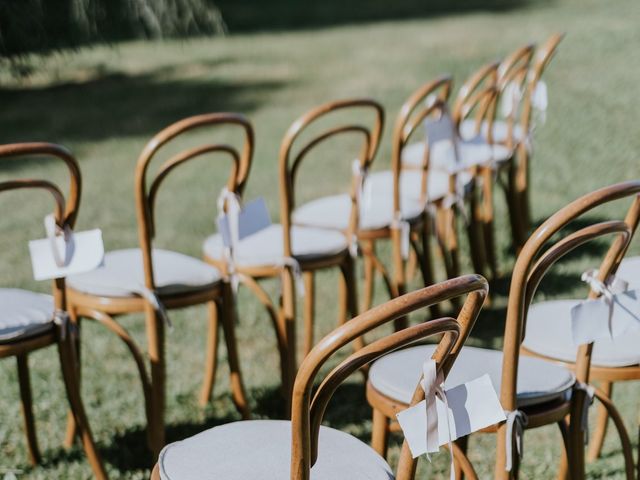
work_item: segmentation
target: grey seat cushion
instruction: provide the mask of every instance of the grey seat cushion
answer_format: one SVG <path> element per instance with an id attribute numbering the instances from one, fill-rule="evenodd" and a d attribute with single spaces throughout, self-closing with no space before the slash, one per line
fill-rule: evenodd
<path id="1" fill-rule="evenodd" d="M 265 420 L 236 422 L 213 428 L 184 440 L 167 445 L 160 454 L 158 462 L 162 480 L 205 480 L 210 479 L 223 480 L 285 480 L 290 478 L 291 423 L 287 421 Z M 321 427 L 319 438 L 319 452 L 317 461 L 311 470 L 311 479 L 350 480 L 387 480 L 395 478 L 385 460 L 366 444 L 346 433 L 326 427 Z"/>
<path id="2" fill-rule="evenodd" d="M 238 265 L 247 266 L 281 266 L 285 260 L 284 253 L 284 238 L 281 224 L 273 224 L 268 227 L 240 240 L 235 250 L 235 260 Z M 346 236 L 340 232 L 311 227 L 297 226 L 293 225 L 291 229 L 291 245 L 293 256 L 299 260 L 310 260 L 338 254 L 348 248 L 348 244 Z M 206 239 L 203 246 L 204 255 L 213 259 L 222 259 L 224 254 L 224 245 L 220 234 L 214 234 Z"/>
<path id="3" fill-rule="evenodd" d="M 569 362 L 575 362 L 578 348 L 573 341 L 571 326 L 571 308 L 581 300 L 559 300 L 557 301 L 547 301 L 534 304 L 529 309 L 525 336 L 523 346 L 533 352 L 556 359 Z M 598 339 L 594 344 L 592 352 L 592 365 L 606 367 L 613 367 L 634 366 L 640 364 L 640 331 L 633 331 L 612 339 Z"/>
<path id="4" fill-rule="evenodd" d="M 374 388 L 387 397 L 409 404 L 421 375 L 423 362 L 432 355 L 435 349 L 435 345 L 424 345 L 405 349 L 389 354 L 372 364 L 369 375 L 369 380 Z M 535 405 L 560 398 L 568 394 L 575 381 L 573 374 L 565 368 L 546 361 L 530 357 L 520 357 L 518 372 L 517 399 L 520 407 Z M 464 346 L 444 384 L 449 389 L 488 373 L 496 392 L 500 393 L 503 354 L 499 351 Z"/>
<path id="5" fill-rule="evenodd" d="M 54 301 L 52 296 L 19 289 L 0 289 L 0 344 L 20 340 L 46 332 L 53 328 Z"/>
<path id="6" fill-rule="evenodd" d="M 137 248 L 111 251 L 106 253 L 103 266 L 91 272 L 71 276 L 67 278 L 67 286 L 81 292 L 95 295 L 113 297 L 128 297 L 135 296 L 144 285 L 144 271 L 141 250 Z M 180 253 L 159 249 L 153 249 L 152 254 L 154 270 L 154 278 L 158 294 L 163 295 L 168 295 L 191 292 L 214 286 L 221 279 L 221 274 L 217 269 L 198 259 Z"/>
<path id="7" fill-rule="evenodd" d="M 535 303 L 531 306 L 528 314 L 526 335 L 523 344 L 528 349 L 539 354 L 565 361 L 575 362 L 578 348 L 574 345 L 571 330 L 571 319 L 570 312 L 572 307 L 582 300 L 570 299 Z M 640 364 L 640 331 L 631 331 L 614 339 L 600 339 L 595 342 L 592 353 L 592 364 L 596 366 L 611 367 L 635 366 Z M 616 275 L 629 283 L 629 288 L 633 290 L 640 289 L 640 256 L 624 258 L 617 271 Z"/>

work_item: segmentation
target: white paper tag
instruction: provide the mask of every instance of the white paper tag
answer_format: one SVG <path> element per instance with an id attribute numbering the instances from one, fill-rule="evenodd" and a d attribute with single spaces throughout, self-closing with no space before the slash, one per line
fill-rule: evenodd
<path id="1" fill-rule="evenodd" d="M 58 266 L 52 247 L 51 239 L 47 238 L 29 241 L 29 248 L 34 279 L 38 281 L 65 277 L 71 275 L 88 272 L 97 268 L 103 264 L 104 256 L 104 247 L 100 228 L 87 231 L 73 233 L 72 251 L 67 251 L 65 255 L 66 265 Z M 64 253 L 67 247 L 62 236 L 57 236 L 54 241 L 57 249 Z"/>
<path id="2" fill-rule="evenodd" d="M 489 377 L 487 374 L 446 391 L 448 409 L 438 397 L 436 403 L 438 414 L 438 433 L 439 445 L 446 445 L 449 441 L 449 435 L 446 428 L 447 420 L 451 430 L 450 435 L 451 441 L 500 422 L 506 419 L 503 409 Z M 427 427 L 426 408 L 426 400 L 423 401 L 397 414 L 398 421 L 410 448 L 413 459 L 427 453 L 426 431 Z"/>
<path id="3" fill-rule="evenodd" d="M 572 332 L 574 344 L 579 345 L 593 342 L 599 339 L 610 339 L 621 335 L 631 328 L 640 328 L 640 290 L 630 290 L 613 295 L 613 303 L 611 308 L 603 295 L 596 299 L 586 300 L 573 307 L 571 311 Z"/>
<path id="4" fill-rule="evenodd" d="M 424 120 L 424 126 L 427 138 L 427 141 L 430 147 L 437 143 L 445 140 L 453 143 L 456 139 L 455 128 L 453 121 L 448 112 L 443 111 L 439 118 L 431 118 L 429 117 Z"/>
<path id="5" fill-rule="evenodd" d="M 245 204 L 238 215 L 237 223 L 238 233 L 238 241 L 270 226 L 271 221 L 265 200 L 260 197 Z M 222 236 L 223 242 L 226 247 L 232 246 L 232 233 L 229 219 L 229 215 L 220 215 L 217 220 L 218 231 Z"/>

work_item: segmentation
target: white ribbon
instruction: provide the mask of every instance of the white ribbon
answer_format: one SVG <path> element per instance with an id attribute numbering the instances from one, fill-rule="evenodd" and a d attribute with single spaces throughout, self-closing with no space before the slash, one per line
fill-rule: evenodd
<path id="1" fill-rule="evenodd" d="M 53 214 L 50 214 L 44 217 L 44 224 L 47 237 L 49 240 L 55 263 L 60 268 L 66 267 L 70 262 L 73 256 L 74 248 L 74 242 L 73 233 L 70 227 L 66 224 L 62 230 L 57 224 Z M 65 249 L 63 258 L 62 257 L 56 243 L 56 238 L 60 233 L 63 235 Z"/>
<path id="2" fill-rule="evenodd" d="M 432 359 L 427 359 L 423 364 L 423 374 L 422 387 L 425 393 L 427 430 L 426 431 L 426 457 L 431 463 L 430 453 L 439 451 L 439 425 L 436 398 L 439 398 L 445 405 L 445 411 L 448 412 L 449 408 L 448 400 L 443 388 L 444 378 L 442 371 L 437 372 L 436 362 Z M 453 454 L 453 444 L 451 434 L 451 427 L 449 424 L 449 417 L 447 413 L 447 420 L 446 425 L 447 431 L 450 462 L 450 476 L 451 480 L 455 480 L 455 474 Z"/>
<path id="3" fill-rule="evenodd" d="M 400 239 L 401 255 L 404 261 L 409 257 L 410 235 L 411 227 L 409 222 L 402 219 L 401 212 L 395 212 L 391 224 L 391 230 L 400 230 Z"/>
<path id="4" fill-rule="evenodd" d="M 69 317 L 68 313 L 59 309 L 54 310 L 53 322 L 59 327 L 61 340 L 64 340 L 66 337 L 69 321 Z"/>
<path id="5" fill-rule="evenodd" d="M 506 424 L 506 462 L 505 469 L 510 472 L 512 471 L 514 460 L 514 454 L 517 454 L 519 459 L 521 459 L 523 455 L 523 445 L 524 429 L 528 423 L 528 419 L 525 413 L 520 410 L 515 410 L 513 411 L 506 411 L 505 413 L 507 417 Z M 515 453 L 514 450 L 514 442 L 515 444 Z"/>
<path id="6" fill-rule="evenodd" d="M 370 184 L 366 182 L 368 174 L 368 168 L 362 166 L 359 159 L 355 159 L 352 163 L 352 173 L 356 186 L 356 207 L 358 210 L 358 228 L 362 223 L 362 218 L 370 209 L 372 198 L 372 189 Z M 357 234 L 354 233 L 349 242 L 349 251 L 353 259 L 356 258 L 358 253 L 358 239 Z"/>
<path id="7" fill-rule="evenodd" d="M 227 272 L 234 294 L 238 291 L 239 279 L 236 271 L 235 252 L 239 239 L 239 216 L 241 209 L 240 199 L 235 193 L 228 190 L 226 185 L 221 191 L 217 201 L 218 219 L 226 216 L 228 222 L 228 226 L 230 241 L 230 245 L 224 245 L 223 248 L 224 255 L 227 266 Z"/>
<path id="8" fill-rule="evenodd" d="M 581 415 L 581 430 L 584 432 L 585 436 L 584 440 L 585 444 L 588 444 L 589 438 L 589 431 L 588 420 L 589 408 L 593 403 L 595 395 L 595 388 L 591 385 L 580 382 L 576 382 L 574 386 L 574 390 L 584 391 L 587 401 L 584 403 Z"/>
<path id="9" fill-rule="evenodd" d="M 298 296 L 303 298 L 305 295 L 305 289 L 302 275 L 302 271 L 299 262 L 295 258 L 291 257 L 284 257 L 280 263 L 280 267 L 286 267 L 291 268 L 295 283 Z"/>
<path id="10" fill-rule="evenodd" d="M 594 268 L 582 274 L 581 279 L 590 286 L 591 290 L 601 296 L 596 299 L 590 299 L 579 303 L 571 309 L 573 339 L 576 344 L 588 343 L 607 336 L 613 338 L 623 333 L 631 325 L 640 322 L 640 297 L 639 292 L 628 290 L 628 282 L 613 275 L 608 278 L 605 284 L 597 278 L 598 272 Z M 602 317 L 606 317 L 606 326 L 602 325 Z"/>
<path id="11" fill-rule="evenodd" d="M 503 89 L 501 101 L 501 113 L 503 117 L 508 118 L 515 114 L 522 97 L 522 88 L 514 81 L 510 81 Z"/>

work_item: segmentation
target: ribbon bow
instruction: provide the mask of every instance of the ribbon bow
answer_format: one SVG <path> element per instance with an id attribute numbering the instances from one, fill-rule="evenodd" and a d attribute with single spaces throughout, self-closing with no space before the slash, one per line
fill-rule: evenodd
<path id="1" fill-rule="evenodd" d="M 451 428 L 449 424 L 449 407 L 447 398 L 443 388 L 444 378 L 442 371 L 437 372 L 436 363 L 433 359 L 429 359 L 423 363 L 423 374 L 422 387 L 425 393 L 427 427 L 426 436 L 426 457 L 431 463 L 430 453 L 439 451 L 439 427 L 437 405 L 437 397 L 444 403 L 447 421 L 446 426 L 447 430 L 450 461 L 450 476 L 451 480 L 455 480 L 455 473 L 453 455 L 453 447 L 451 435 Z"/>
<path id="2" fill-rule="evenodd" d="M 513 466 L 514 454 L 513 448 L 515 443 L 515 448 L 519 459 L 521 459 L 523 455 L 523 445 L 524 429 L 528 423 L 528 419 L 525 413 L 520 410 L 515 410 L 513 411 L 505 412 L 507 417 L 506 424 L 506 471 L 512 471 Z"/>
<path id="3" fill-rule="evenodd" d="M 226 215 L 228 222 L 229 238 L 230 244 L 224 246 L 223 250 L 225 259 L 227 266 L 227 271 L 234 295 L 238 291 L 239 279 L 236 271 L 235 252 L 239 239 L 239 216 L 241 209 L 240 201 L 239 197 L 225 186 L 221 191 L 217 200 L 218 220 Z"/>
<path id="4" fill-rule="evenodd" d="M 589 433 L 588 418 L 589 408 L 593 403 L 595 395 L 595 388 L 588 384 L 580 382 L 576 382 L 574 386 L 574 391 L 580 391 L 584 392 L 587 399 L 583 406 L 581 418 L 581 428 L 585 434 L 584 443 L 588 444 L 589 437 Z"/>
<path id="5" fill-rule="evenodd" d="M 408 259 L 409 254 L 410 240 L 410 233 L 411 227 L 409 222 L 403 219 L 401 212 L 397 211 L 394 214 L 391 224 L 391 230 L 400 230 L 401 250 L 401 255 L 404 260 Z"/>

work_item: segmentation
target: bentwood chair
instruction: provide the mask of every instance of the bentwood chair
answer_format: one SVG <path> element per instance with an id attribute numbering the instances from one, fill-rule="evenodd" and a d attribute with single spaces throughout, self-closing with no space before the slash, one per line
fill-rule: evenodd
<path id="1" fill-rule="evenodd" d="M 595 396 L 600 402 L 596 426 L 589 445 L 588 460 L 596 460 L 600 455 L 607 429 L 609 416 L 613 420 L 621 440 L 628 478 L 633 478 L 633 462 L 632 447 L 621 416 L 612 400 L 614 382 L 640 380 L 640 331 L 633 330 L 613 338 L 605 338 L 597 339 L 589 351 L 590 361 L 589 378 L 599 384 L 595 391 Z M 575 345 L 572 335 L 571 309 L 581 301 L 577 299 L 564 299 L 533 303 L 528 313 L 525 336 L 520 353 L 560 363 L 573 371 L 585 368 L 580 363 L 579 347 Z M 614 259 L 610 272 L 618 278 L 627 281 L 629 290 L 640 290 L 640 257 L 623 258 L 620 256 Z M 640 218 L 640 197 L 636 197 L 636 201 L 625 220 L 633 234 Z"/>
<path id="2" fill-rule="evenodd" d="M 469 233 L 474 233 L 474 178 L 465 168 L 457 168 L 461 161 L 456 157 L 455 129 L 448 112 L 447 102 L 451 86 L 451 77 L 445 76 L 423 85 L 413 93 L 400 109 L 393 129 L 391 170 L 372 173 L 367 179 L 365 192 L 373 197 L 392 205 L 394 214 L 389 220 L 386 233 L 393 240 L 394 284 L 398 293 L 403 293 L 406 287 L 406 277 L 402 241 L 398 231 L 393 229 L 393 218 L 400 217 L 404 205 L 416 204 L 422 207 L 422 217 L 410 222 L 411 233 L 422 240 L 421 249 L 412 241 L 416 257 L 420 259 L 424 285 L 434 284 L 433 269 L 430 252 L 430 238 L 434 234 L 440 248 L 448 278 L 452 278 L 460 274 L 457 227 L 457 216 L 471 219 Z M 481 268 L 482 264 L 478 259 L 482 252 L 476 235 L 470 235 L 472 256 L 475 268 Z M 413 165 L 402 164 L 406 150 L 416 150 L 416 144 L 420 150 L 420 162 Z M 431 149 L 443 146 L 450 149 L 454 158 L 451 163 L 441 164 L 443 155 L 436 153 L 435 158 Z M 365 245 L 364 250 L 374 249 L 372 237 L 362 226 L 359 233 L 360 243 Z M 373 276 L 365 263 L 366 292 L 365 299 L 370 301 Z M 423 128 L 426 135 L 425 143 L 410 143 L 416 132 Z M 436 232 L 430 231 L 433 223 Z M 465 212 L 470 204 L 470 212 Z M 366 309 L 371 305 L 365 302 Z"/>
<path id="3" fill-rule="evenodd" d="M 162 217 L 155 207 L 159 190 L 167 176 L 178 167 L 192 160 L 206 156 L 210 161 L 225 158 L 230 165 L 227 189 L 240 192 L 247 176 L 253 149 L 253 130 L 247 119 L 241 115 L 230 113 L 212 113 L 187 118 L 172 124 L 154 136 L 146 145 L 138 159 L 135 176 L 136 209 L 138 224 L 139 247 L 106 252 L 103 267 L 92 272 L 70 277 L 67 283 L 68 306 L 72 319 L 87 318 L 97 320 L 124 341 L 135 361 L 142 383 L 148 426 L 149 445 L 156 456 L 164 445 L 165 365 L 165 324 L 168 320 L 165 310 L 203 304 L 208 305 L 209 325 L 207 363 L 205 382 L 212 382 L 215 371 L 218 319 L 221 319 L 228 353 L 233 401 L 244 418 L 249 418 L 249 409 L 240 372 L 234 329 L 235 315 L 233 292 L 219 270 L 198 259 L 172 251 L 152 247 L 157 223 Z M 196 131 L 214 132 L 224 128 L 235 128 L 245 136 L 240 149 L 230 145 L 217 143 L 208 143 L 182 150 L 163 162 L 149 184 L 149 165 L 153 159 L 168 156 L 167 149 L 174 149 L 187 134 Z M 145 313 L 148 353 L 150 364 L 150 378 L 145 365 L 145 356 L 125 329 L 113 317 L 137 312 Z M 69 426 L 67 439 L 73 441 L 73 425 Z"/>
<path id="4" fill-rule="evenodd" d="M 503 351 L 467 347 L 461 352 L 449 378 L 449 386 L 463 383 L 475 377 L 480 371 L 489 373 L 496 390 L 500 391 L 500 400 L 508 415 L 508 421 L 485 431 L 497 433 L 498 446 L 495 470 L 496 478 L 516 478 L 520 459 L 516 452 L 521 444 L 523 430 L 557 423 L 563 435 L 572 480 L 584 478 L 584 436 L 583 413 L 588 406 L 585 400 L 591 360 L 591 345 L 583 345 L 577 350 L 575 375 L 563 365 L 538 358 L 520 355 L 520 347 L 525 334 L 530 303 L 540 282 L 551 267 L 564 256 L 582 244 L 607 236 L 616 238 L 600 266 L 599 277 L 606 279 L 624 253 L 637 222 L 639 203 L 640 182 L 627 182 L 601 189 L 576 200 L 553 215 L 536 230 L 522 249 L 514 269 L 508 302 Z M 373 447 L 382 455 L 386 454 L 387 436 L 396 413 L 410 404 L 415 380 L 421 376 L 421 359 L 433 352 L 433 346 L 424 345 L 395 352 L 374 363 L 370 369 L 367 390 L 367 397 L 374 410 L 373 421 Z M 635 195 L 634 202 L 624 221 L 613 220 L 595 223 L 564 236 L 550 246 L 549 241 L 565 227 L 602 204 Z M 554 343 L 555 328 L 549 328 L 550 322 L 561 321 L 560 317 L 546 315 L 547 327 L 541 343 Z M 568 426 L 565 419 L 568 415 L 570 420 Z"/>
<path id="5" fill-rule="evenodd" d="M 33 351 L 53 345 L 57 345 L 63 378 L 72 415 L 78 427 L 82 443 L 95 477 L 106 480 L 107 476 L 95 446 L 80 394 L 78 378 L 76 374 L 78 361 L 74 349 L 75 330 L 70 327 L 66 310 L 65 278 L 58 278 L 53 281 L 53 296 L 33 292 L 21 289 L 0 288 L 0 358 L 15 357 L 17 361 L 19 385 L 29 456 L 32 463 L 37 465 L 41 458 L 38 446 L 32 408 L 32 399 L 28 361 L 28 355 Z M 25 178 L 4 181 L 0 182 L 0 192 L 20 190 L 40 190 L 50 194 L 53 200 L 56 225 L 61 231 L 71 232 L 77 216 L 81 192 L 81 176 L 78 164 L 70 152 L 61 146 L 47 143 L 25 143 L 0 146 L 1 162 L 16 161 L 20 158 L 37 156 L 62 162 L 68 167 L 70 179 L 69 194 L 67 199 L 60 188 L 50 180 Z"/>
<path id="6" fill-rule="evenodd" d="M 370 310 L 337 329 L 318 343 L 302 363 L 295 381 L 291 422 L 268 420 L 231 423 L 205 431 L 188 439 L 168 445 L 162 452 L 152 474 L 154 480 L 198 479 L 203 478 L 246 479 L 250 478 L 306 480 L 311 479 L 395 479 L 387 462 L 367 445 L 346 433 L 321 425 L 325 411 L 334 392 L 349 375 L 370 362 L 397 349 L 434 335 L 443 334 L 433 358 L 445 376 L 453 364 L 480 310 L 488 289 L 485 279 L 477 275 L 467 275 L 409 293 Z M 416 310 L 460 296 L 467 296 L 464 305 L 457 319 L 443 318 L 420 323 L 384 337 L 353 353 L 331 370 L 313 393 L 316 376 L 336 352 L 367 332 Z M 401 456 L 397 478 L 409 480 L 414 477 L 415 463 L 405 443 Z M 471 478 L 475 478 L 473 467 L 454 445 L 454 456 Z M 415 383 L 416 403 L 425 398 L 417 377 Z"/>
<path id="7" fill-rule="evenodd" d="M 294 187 L 302 160 L 319 145 L 336 137 L 348 134 L 363 141 L 357 161 L 359 170 L 366 171 L 377 149 L 383 122 L 383 110 L 376 102 L 366 99 L 353 99 L 327 103 L 313 109 L 295 121 L 287 131 L 281 144 L 279 163 L 280 197 L 280 222 L 237 241 L 232 254 L 225 256 L 222 235 L 218 233 L 207 238 L 203 247 L 205 259 L 227 274 L 231 266 L 237 274 L 240 282 L 248 286 L 267 309 L 275 328 L 281 360 L 284 396 L 289 402 L 297 365 L 297 348 L 295 323 L 296 277 L 302 277 L 304 282 L 304 353 L 308 353 L 313 345 L 315 294 L 315 273 L 320 270 L 339 268 L 341 273 L 339 291 L 340 324 L 357 315 L 357 297 L 352 253 L 353 235 L 357 221 L 357 192 L 360 186 L 354 182 L 351 194 L 344 197 L 344 205 L 338 201 L 334 208 L 345 208 L 344 231 L 340 231 L 292 223 L 292 213 L 295 204 Z M 280 277 L 282 284 L 281 306 L 276 309 L 257 279 Z M 338 112 L 353 112 L 361 115 L 371 113 L 374 120 L 364 118 L 371 125 L 351 123 L 333 116 Z M 324 121 L 330 121 L 332 126 L 308 140 L 299 147 L 300 139 L 311 127 Z M 350 162 L 353 157 L 349 153 L 347 158 Z"/>

